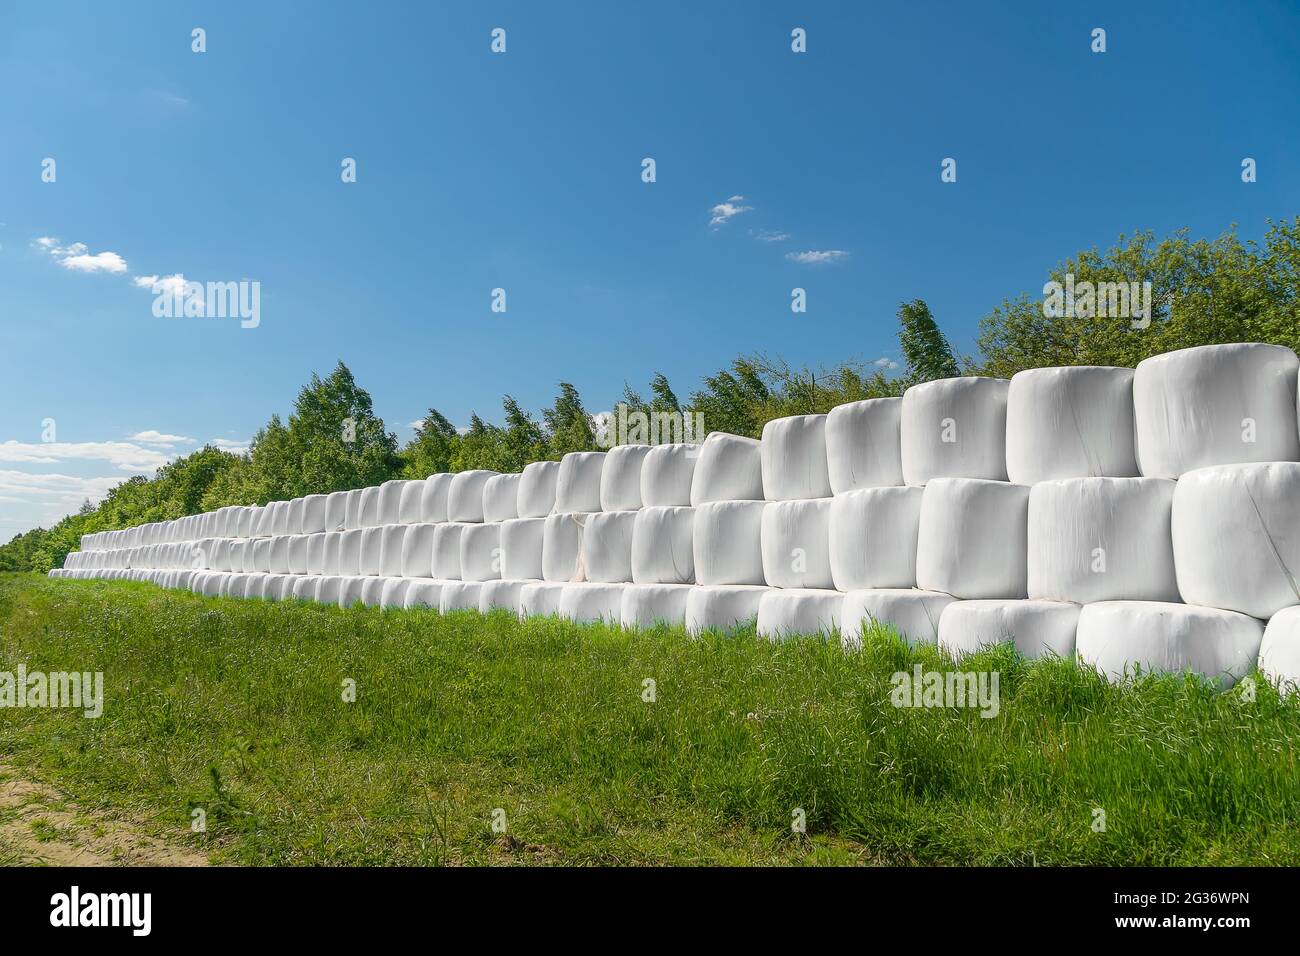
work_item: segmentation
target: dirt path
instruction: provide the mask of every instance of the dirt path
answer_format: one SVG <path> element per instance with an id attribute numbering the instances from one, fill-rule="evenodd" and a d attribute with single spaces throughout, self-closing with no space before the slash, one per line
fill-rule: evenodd
<path id="1" fill-rule="evenodd" d="M 47 785 L 30 779 L 16 767 L 0 761 L 0 864 L 17 865 L 90 866 L 139 865 L 174 866 L 207 866 L 207 857 L 198 851 L 165 843 L 127 821 L 112 819 L 76 808 L 58 791 Z"/>

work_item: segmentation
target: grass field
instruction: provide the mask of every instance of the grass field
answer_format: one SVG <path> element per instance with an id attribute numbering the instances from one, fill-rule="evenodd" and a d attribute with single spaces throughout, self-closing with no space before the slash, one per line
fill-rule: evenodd
<path id="1" fill-rule="evenodd" d="M 106 709 L 97 721 L 70 710 L 0 709 L 0 754 L 89 811 L 143 822 L 150 832 L 229 864 L 325 864 L 1300 864 L 1300 707 L 1259 681 L 1254 701 L 1172 676 L 1115 688 L 1068 661 L 1024 662 L 1003 646 L 962 662 L 961 669 L 1000 672 L 1000 713 L 988 720 L 971 708 L 895 708 L 889 699 L 895 671 L 953 668 L 934 648 L 910 649 L 887 632 L 869 634 L 860 653 L 817 638 L 768 643 L 748 632 L 695 639 L 670 628 L 641 632 L 465 612 L 453 615 L 202 598 L 145 584 L 0 575 L 0 671 L 103 671 Z M 206 813 L 207 833 L 190 833 L 194 809 Z M 806 834 L 792 832 L 797 810 L 806 818 Z M 356 702 L 345 702 L 345 681 L 355 681 Z"/>

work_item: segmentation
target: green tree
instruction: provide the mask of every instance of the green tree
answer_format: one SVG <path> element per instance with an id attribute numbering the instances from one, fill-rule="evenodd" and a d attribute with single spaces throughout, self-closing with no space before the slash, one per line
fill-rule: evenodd
<path id="1" fill-rule="evenodd" d="M 901 303 L 898 310 L 900 347 L 905 361 L 904 377 L 909 385 L 961 375 L 959 366 L 947 339 L 935 321 L 927 304 L 921 298 L 909 302 Z"/>

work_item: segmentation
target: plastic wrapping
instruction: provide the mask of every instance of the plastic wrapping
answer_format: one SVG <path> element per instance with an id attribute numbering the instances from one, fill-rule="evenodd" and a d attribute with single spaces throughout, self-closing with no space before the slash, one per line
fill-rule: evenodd
<path id="1" fill-rule="evenodd" d="M 721 432 L 714 432 L 709 434 L 701 445 L 692 480 L 690 502 L 694 506 L 717 501 L 760 500 L 764 499 L 761 458 L 761 441 Z"/>
<path id="2" fill-rule="evenodd" d="M 261 573 L 271 573 L 270 557 L 272 538 L 257 538 L 252 545 L 252 553 L 251 570 Z M 246 557 L 245 564 L 249 564 Z"/>
<path id="3" fill-rule="evenodd" d="M 361 602 L 368 608 L 378 607 L 382 604 L 383 590 L 386 579 L 376 575 L 362 578 L 360 597 Z"/>
<path id="4" fill-rule="evenodd" d="M 326 496 L 325 519 L 325 530 L 330 532 L 341 531 L 346 528 L 347 505 L 349 492 L 343 491 L 336 491 Z"/>
<path id="5" fill-rule="evenodd" d="M 831 501 L 828 519 L 828 548 L 833 587 L 842 591 L 874 588 L 893 589 L 914 587 L 916 583 L 916 556 L 923 489 L 912 485 L 868 488 L 842 492 Z"/>
<path id="6" fill-rule="evenodd" d="M 408 588 L 412 582 L 401 577 L 385 576 L 380 602 L 382 607 L 389 608 L 403 608 L 405 604 L 405 599 Z"/>
<path id="7" fill-rule="evenodd" d="M 361 489 L 359 502 L 358 527 L 364 529 L 378 526 L 382 523 L 379 521 L 381 489 L 377 486 L 371 486 Z"/>
<path id="8" fill-rule="evenodd" d="M 449 581 L 444 583 L 441 592 L 440 609 L 443 614 L 461 610 L 478 610 L 482 582 L 476 582 Z"/>
<path id="9" fill-rule="evenodd" d="M 1097 668 L 1108 680 L 1118 680 L 1139 670 L 1144 673 L 1193 671 L 1219 683 L 1221 687 L 1229 688 L 1255 667 L 1264 631 L 1263 622 L 1246 615 L 1219 609 L 1158 602 L 1115 601 L 1085 605 L 1079 617 L 1076 646 L 1080 661 Z"/>
<path id="10" fill-rule="evenodd" d="M 560 597 L 559 612 L 561 617 L 579 623 L 593 623 L 599 621 L 617 624 L 621 618 L 622 596 L 627 585 L 616 583 L 573 583 L 565 585 Z"/>
<path id="11" fill-rule="evenodd" d="M 1138 364 L 1133 383 L 1137 460 L 1143 476 L 1177 478 L 1186 472 L 1206 466 L 1242 462 L 1300 460 L 1300 435 L 1297 430 L 1297 356 L 1287 347 L 1260 344 L 1229 344 L 1191 348 L 1151 357 Z"/>
<path id="12" fill-rule="evenodd" d="M 677 627 L 684 625 L 688 596 L 695 586 L 676 584 L 629 584 L 624 588 L 620 610 L 620 622 L 624 628 L 649 628 L 661 625 Z"/>
<path id="13" fill-rule="evenodd" d="M 486 481 L 498 473 L 488 470 L 471 470 L 458 473 L 453 476 L 448 495 L 448 520 L 455 522 L 478 523 L 484 521 L 484 503 L 483 494 Z"/>
<path id="14" fill-rule="evenodd" d="M 832 409 L 827 416 L 825 436 L 829 483 L 833 495 L 840 495 L 853 490 L 903 484 L 900 436 L 902 398 L 878 398 L 843 404 Z"/>
<path id="15" fill-rule="evenodd" d="M 403 577 L 403 559 L 405 539 L 411 526 L 398 523 L 383 526 L 382 530 L 380 563 L 378 573 L 385 577 Z"/>
<path id="16" fill-rule="evenodd" d="M 923 494 L 918 538 L 916 583 L 920 589 L 946 592 L 964 600 L 1026 598 L 1027 588 L 1027 523 L 1029 488 L 998 481 L 962 478 L 936 478 L 928 483 Z"/>
<path id="17" fill-rule="evenodd" d="M 694 584 L 693 527 L 695 509 L 688 507 L 645 507 L 636 513 L 634 524 L 631 557 L 632 579 L 639 584 Z"/>
<path id="18" fill-rule="evenodd" d="M 439 581 L 423 579 L 411 580 L 407 589 L 404 602 L 404 608 L 428 608 L 437 611 L 441 609 L 441 593 L 443 582 Z"/>
<path id="19" fill-rule="evenodd" d="M 696 582 L 702 585 L 765 585 L 761 539 L 762 517 L 767 503 L 762 501 L 740 500 L 707 502 L 696 507 L 693 525 L 693 561 Z"/>
<path id="20" fill-rule="evenodd" d="M 459 580 L 461 576 L 461 550 L 460 546 L 462 531 L 467 526 L 463 523 L 445 523 L 436 526 L 432 537 L 432 577 L 444 581 Z"/>
<path id="21" fill-rule="evenodd" d="M 1045 481 L 1033 486 L 1029 496 L 1027 591 L 1030 598 L 1081 603 L 1120 600 L 1179 602 L 1171 534 L 1171 511 L 1176 483 L 1165 479 L 1096 477 Z"/>
<path id="22" fill-rule="evenodd" d="M 345 505 L 345 521 L 344 530 L 356 530 L 362 528 L 361 517 L 361 506 L 365 489 L 354 489 L 346 492 Z"/>
<path id="23" fill-rule="evenodd" d="M 340 556 L 343 532 L 332 531 L 325 534 L 324 554 L 322 571 L 323 575 L 337 576 L 341 574 L 340 566 L 341 554 Z"/>
<path id="24" fill-rule="evenodd" d="M 302 513 L 302 533 L 307 534 L 323 533 L 326 529 L 326 518 L 327 496 L 320 494 L 306 496 L 303 500 Z"/>
<path id="25" fill-rule="evenodd" d="M 384 530 L 382 526 L 368 526 L 362 529 L 358 573 L 363 576 L 378 576 L 382 568 Z"/>
<path id="26" fill-rule="evenodd" d="M 499 474 L 491 477 L 485 482 L 483 492 L 484 522 L 500 522 L 518 517 L 518 489 L 521 478 L 520 474 Z"/>
<path id="27" fill-rule="evenodd" d="M 767 584 L 773 587 L 820 590 L 833 588 L 829 554 L 829 522 L 831 498 L 808 500 L 772 501 L 765 506 L 762 517 L 761 542 L 764 576 Z"/>
<path id="28" fill-rule="evenodd" d="M 560 603 L 566 583 L 540 581 L 525 583 L 520 592 L 519 617 L 541 617 L 559 615 Z"/>
<path id="29" fill-rule="evenodd" d="M 1223 608 L 1266 620 L 1284 607 L 1300 604 L 1300 463 L 1278 462 L 1214 466 L 1185 473 L 1178 481 L 1173 495 L 1172 541 L 1178 589 L 1187 603 Z"/>
<path id="30" fill-rule="evenodd" d="M 1132 369 L 1094 366 L 1029 369 L 1012 376 L 1007 396 L 1006 447 L 1007 477 L 1013 482 L 1023 484 L 1077 477 L 1134 477 L 1138 475 L 1135 446 Z"/>
<path id="31" fill-rule="evenodd" d="M 1268 622 L 1264 632 L 1258 658 L 1259 670 L 1285 694 L 1300 689 L 1300 606 L 1293 606 L 1277 612 Z"/>
<path id="32" fill-rule="evenodd" d="M 847 592 L 842 612 L 842 643 L 847 648 L 860 647 L 863 627 L 874 623 L 891 628 L 911 645 L 937 643 L 941 617 L 945 608 L 957 600 L 947 593 L 914 589 L 864 589 Z"/>
<path id="33" fill-rule="evenodd" d="M 434 535 L 437 525 L 420 523 L 410 525 L 403 540 L 401 560 L 401 576 L 407 578 L 433 578 L 432 564 Z"/>
<path id="34" fill-rule="evenodd" d="M 307 573 L 315 575 L 322 575 L 325 570 L 325 548 L 326 540 L 324 532 L 307 535 Z M 250 542 L 245 561 L 246 570 L 257 570 L 247 556 L 256 554 L 254 545 Z"/>
<path id="35" fill-rule="evenodd" d="M 608 511 L 590 515 L 586 520 L 582 541 L 582 559 L 586 579 L 593 582 L 612 583 L 624 583 L 632 581 L 632 545 L 634 528 L 637 511 Z"/>
<path id="36" fill-rule="evenodd" d="M 542 576 L 546 581 L 557 582 L 582 581 L 584 574 L 581 559 L 583 532 L 587 515 L 581 514 L 554 514 L 545 519 L 543 538 L 542 561 Z"/>
<path id="37" fill-rule="evenodd" d="M 232 539 L 229 546 L 230 564 L 230 571 L 238 573 L 242 573 L 248 570 L 245 564 L 245 554 L 247 543 L 242 539 Z M 132 558 L 132 568 L 137 568 L 149 562 L 145 555 L 141 554 Z"/>
<path id="38" fill-rule="evenodd" d="M 588 513 L 601 511 L 600 493 L 601 477 L 605 456 L 604 452 L 573 452 L 563 456 L 556 480 L 554 513 L 559 514 Z"/>
<path id="39" fill-rule="evenodd" d="M 560 462 L 545 461 L 531 463 L 525 466 L 521 474 L 517 503 L 519 518 L 545 517 L 551 514 L 554 508 L 556 493 L 556 486 L 560 468 Z"/>
<path id="40" fill-rule="evenodd" d="M 777 640 L 799 635 L 831 634 L 837 631 L 840 623 L 844 595 L 835 591 L 820 589 L 790 588 L 785 589 L 771 588 L 760 598 L 757 620 L 757 632 L 760 637 Z"/>
<path id="41" fill-rule="evenodd" d="M 366 582 L 374 579 L 357 576 L 344 576 L 340 584 L 338 603 L 340 608 L 350 608 L 362 600 L 363 589 Z"/>
<path id="42" fill-rule="evenodd" d="M 422 512 L 423 500 L 426 483 L 420 480 L 412 480 L 403 482 L 399 500 L 398 523 L 410 525 L 422 522 Z"/>
<path id="43" fill-rule="evenodd" d="M 298 535 L 291 535 L 288 540 L 288 572 L 297 575 L 305 575 L 307 571 L 308 547 L 308 540 L 306 536 Z M 235 553 L 233 548 L 231 554 Z"/>
<path id="44" fill-rule="evenodd" d="M 346 577 L 360 576 L 361 547 L 364 534 L 364 529 L 350 529 L 342 533 L 339 549 L 339 575 Z"/>
<path id="45" fill-rule="evenodd" d="M 542 576 L 542 561 L 546 518 L 520 518 L 501 522 L 501 577 L 508 580 L 540 580 Z"/>
<path id="46" fill-rule="evenodd" d="M 258 572 L 247 573 L 245 587 L 244 596 L 249 599 L 263 599 L 265 596 L 265 591 L 266 581 L 269 575 Z"/>
<path id="47" fill-rule="evenodd" d="M 481 613 L 486 614 L 495 609 L 508 609 L 511 613 L 518 614 L 520 601 L 520 592 L 527 582 L 517 580 L 492 580 L 483 582 L 479 594 L 479 609 Z"/>
<path id="48" fill-rule="evenodd" d="M 913 386 L 905 392 L 901 409 L 900 440 L 903 478 L 908 485 L 926 485 L 932 478 L 949 477 L 981 478 L 1006 481 L 1006 422 L 1009 381 L 1002 379 L 975 377 L 959 377 L 933 381 Z"/>
<path id="49" fill-rule="evenodd" d="M 943 609 L 939 629 L 939 646 L 955 658 L 1011 640 L 1019 652 L 1029 659 L 1053 656 L 1073 660 L 1080 605 L 1066 602 L 1038 600 L 981 600 L 977 601 L 956 601 Z"/>
<path id="50" fill-rule="evenodd" d="M 685 627 L 693 637 L 707 631 L 730 632 L 749 622 L 756 622 L 761 597 L 770 589 L 764 586 L 736 585 L 692 587 L 688 595 L 685 612 Z"/>
<path id="51" fill-rule="evenodd" d="M 687 443 L 653 445 L 643 459 L 640 478 L 641 486 L 642 507 L 675 506 L 690 506 L 693 476 L 700 449 L 699 444 Z"/>
<path id="52" fill-rule="evenodd" d="M 467 524 L 462 531 L 460 541 L 460 553 L 461 579 L 468 582 L 480 582 L 501 578 L 501 526 L 498 522 L 489 524 Z"/>
<path id="53" fill-rule="evenodd" d="M 429 475 L 424 481 L 421 497 L 421 522 L 434 524 L 448 521 L 448 502 L 451 483 L 454 476 L 444 473 Z"/>
<path id="54" fill-rule="evenodd" d="M 235 572 L 230 575 L 227 584 L 226 596 L 233 598 L 244 598 L 246 595 L 246 589 L 249 576 L 245 573 Z"/>
<path id="55" fill-rule="evenodd" d="M 336 575 L 325 575 L 320 577 L 316 592 L 315 600 L 321 604 L 337 605 L 341 591 L 344 578 Z"/>
<path id="56" fill-rule="evenodd" d="M 235 536 L 241 538 L 248 538 L 252 536 L 253 524 L 257 509 L 250 507 L 238 507 L 236 511 Z M 151 543 L 156 543 L 160 536 L 161 528 L 155 525 L 151 530 Z"/>
<path id="57" fill-rule="evenodd" d="M 600 501 L 601 509 L 608 512 L 633 511 L 642 507 L 641 486 L 641 477 L 644 460 L 651 446 L 642 444 L 627 444 L 613 447 L 607 452 L 602 470 L 600 488 Z"/>
<path id="58" fill-rule="evenodd" d="M 301 535 L 303 531 L 303 526 L 305 503 L 304 498 L 295 498 L 288 502 L 285 511 L 285 533 L 292 535 Z"/>
<path id="59" fill-rule="evenodd" d="M 825 498 L 831 495 L 825 441 L 826 415 L 804 415 L 771 420 L 763 428 L 760 450 L 761 471 L 764 496 L 768 501 Z"/>
<path id="60" fill-rule="evenodd" d="M 400 479 L 393 479 L 383 482 L 379 487 L 379 494 L 376 523 L 381 526 L 399 524 L 401 499 L 407 481 Z"/>
<path id="61" fill-rule="evenodd" d="M 310 601 L 315 601 L 320 579 L 319 576 L 303 575 L 294 577 L 292 596 L 295 600 Z"/>

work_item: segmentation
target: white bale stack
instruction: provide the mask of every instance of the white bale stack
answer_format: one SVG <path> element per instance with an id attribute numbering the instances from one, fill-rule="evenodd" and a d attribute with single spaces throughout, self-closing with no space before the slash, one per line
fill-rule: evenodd
<path id="1" fill-rule="evenodd" d="M 786 589 L 774 588 L 766 591 L 760 599 L 757 620 L 757 632 L 760 637 L 777 640 L 799 635 L 833 634 L 839 629 L 844 596 L 838 592 L 820 589 L 790 588 Z"/>
<path id="2" fill-rule="evenodd" d="M 407 578 L 431 578 L 433 574 L 432 566 L 434 537 L 437 525 L 431 524 L 419 523 L 410 525 L 402 544 L 401 569 L 401 576 Z"/>
<path id="3" fill-rule="evenodd" d="M 405 608 L 428 608 L 438 611 L 441 606 L 441 590 L 444 582 L 424 579 L 411 580 L 407 590 L 404 603 Z"/>
<path id="4" fill-rule="evenodd" d="M 1278 612 L 1270 618 L 1264 632 L 1258 658 L 1258 667 L 1265 676 L 1277 686 L 1281 692 L 1286 693 L 1300 689 L 1300 606 L 1292 606 Z"/>
<path id="5" fill-rule="evenodd" d="M 467 524 L 462 531 L 460 541 L 460 579 L 467 582 L 481 582 L 501 578 L 501 525 L 497 523 Z"/>
<path id="6" fill-rule="evenodd" d="M 518 512 L 520 518 L 543 518 L 551 514 L 554 509 L 556 494 L 556 488 L 560 467 L 560 462 L 545 461 L 530 463 L 522 470 L 518 494 Z"/>
<path id="7" fill-rule="evenodd" d="M 384 530 L 382 526 L 367 526 L 361 530 L 361 539 L 359 565 L 359 574 L 363 576 L 378 576 L 382 568 Z M 291 561 L 291 573 L 302 573 L 293 570 L 293 566 Z M 291 538 L 291 555 L 293 547 Z"/>
<path id="8" fill-rule="evenodd" d="M 378 526 L 381 522 L 379 518 L 381 489 L 378 485 L 360 489 L 358 520 L 358 527 L 364 529 Z"/>
<path id="9" fill-rule="evenodd" d="M 721 432 L 714 432 L 709 434 L 701 445 L 692 480 L 690 502 L 692 506 L 719 501 L 760 500 L 764 498 L 762 479 L 761 441 Z"/>
<path id="10" fill-rule="evenodd" d="M 933 478 L 952 477 L 979 478 L 1007 481 L 1005 446 L 1008 380 L 978 377 L 958 377 L 927 382 L 907 389 L 902 400 L 900 424 L 900 443 L 903 478 L 908 485 L 925 485 Z"/>
<path id="11" fill-rule="evenodd" d="M 482 582 L 474 581 L 445 581 L 442 586 L 440 600 L 440 611 L 445 614 L 455 611 L 466 610 L 478 610 L 481 590 L 483 586 Z"/>
<path id="12" fill-rule="evenodd" d="M 761 501 L 712 501 L 696 506 L 693 527 L 693 553 L 696 582 L 701 585 L 762 585 L 766 583 L 763 566 L 762 533 L 763 513 L 768 503 Z"/>
<path id="13" fill-rule="evenodd" d="M 520 591 L 519 606 L 520 617 L 541 617 L 559 615 L 560 605 L 564 590 L 568 585 L 558 582 L 539 581 L 525 583 Z"/>
<path id="14" fill-rule="evenodd" d="M 403 483 L 399 502 L 398 523 L 412 525 L 422 523 L 423 500 L 426 482 L 421 480 L 410 480 Z"/>
<path id="15" fill-rule="evenodd" d="M 693 531 L 694 509 L 689 507 L 669 507 L 658 506 L 644 508 L 636 513 L 634 524 L 631 557 L 632 580 L 639 584 L 689 584 L 694 582 Z"/>
<path id="16" fill-rule="evenodd" d="M 633 534 L 637 510 L 623 511 L 606 511 L 590 515 L 587 519 L 582 538 L 582 559 L 586 581 L 605 583 L 624 583 L 632 581 L 632 558 Z M 605 471 L 608 476 L 609 468 L 608 463 Z"/>
<path id="17" fill-rule="evenodd" d="M 326 535 L 322 532 L 307 535 L 307 574 L 320 575 L 324 573 Z M 245 568 L 249 571 L 262 570 L 256 567 L 256 545 L 261 542 L 250 541 L 246 549 L 245 558 Z"/>
<path id="18" fill-rule="evenodd" d="M 428 476 L 424 481 L 421 496 L 421 522 L 429 524 L 445 523 L 449 520 L 448 500 L 453 475 L 440 473 Z"/>
<path id="19" fill-rule="evenodd" d="M 325 531 L 330 532 L 340 532 L 346 529 L 347 507 L 349 492 L 345 491 L 337 491 L 326 495 L 325 520 Z"/>
<path id="20" fill-rule="evenodd" d="M 1138 475 L 1134 435 L 1133 370 L 1115 367 L 1081 366 L 1023 370 L 1012 376 L 1008 390 L 1006 420 L 1006 473 L 1011 482 L 1030 485 L 1041 481 L 1080 477 L 1133 477 Z"/>
<path id="21" fill-rule="evenodd" d="M 305 575 L 308 571 L 308 551 L 309 541 L 308 537 L 300 534 L 289 536 L 288 549 L 288 563 L 289 573 L 297 575 Z M 237 542 L 232 548 L 232 555 L 241 554 L 243 550 Z M 232 559 L 232 568 L 236 562 Z M 241 570 L 239 567 L 234 570 Z"/>
<path id="22" fill-rule="evenodd" d="M 577 623 L 593 623 L 597 622 L 618 623 L 621 618 L 622 598 L 626 585 L 614 583 L 583 583 L 564 584 L 559 603 L 559 616 Z"/>
<path id="23" fill-rule="evenodd" d="M 405 606 L 405 600 L 408 588 L 412 582 L 400 577 L 383 577 L 384 584 L 381 594 L 380 603 L 383 608 L 401 608 Z"/>
<path id="24" fill-rule="evenodd" d="M 1300 362 L 1290 349 L 1271 345 L 1244 343 L 1189 348 L 1148 358 L 1137 365 L 1133 383 L 1137 458 L 1143 476 L 1177 478 L 1186 472 L 1207 466 L 1243 462 L 1294 461 L 1300 458 L 1300 434 L 1297 430 L 1297 372 Z"/>
<path id="25" fill-rule="evenodd" d="M 370 578 L 355 576 L 344 576 L 340 586 L 338 603 L 340 608 L 347 609 L 352 607 L 363 600 L 363 592 L 365 584 Z"/>
<path id="26" fill-rule="evenodd" d="M 910 588 L 916 585 L 916 559 L 923 488 L 898 485 L 843 491 L 831 500 L 828 518 L 828 545 L 831 576 L 836 590 L 847 591 L 871 588 Z"/>
<path id="27" fill-rule="evenodd" d="M 706 631 L 730 632 L 747 622 L 756 621 L 761 598 L 768 590 L 766 586 L 738 585 L 698 586 L 692 588 L 687 598 L 685 614 L 685 625 L 689 633 L 694 636 Z"/>
<path id="28" fill-rule="evenodd" d="M 399 523 L 382 526 L 380 563 L 378 573 L 382 577 L 402 577 L 403 558 L 405 547 L 405 539 L 411 526 Z"/>
<path id="29" fill-rule="evenodd" d="M 485 522 L 500 522 L 518 518 L 518 490 L 522 475 L 516 474 L 498 474 L 489 478 L 484 484 L 483 497 L 483 514 Z"/>
<path id="30" fill-rule="evenodd" d="M 804 415 L 771 420 L 765 424 L 760 445 L 761 474 L 765 499 L 770 501 L 825 498 L 831 495 L 826 455 L 826 415 Z"/>
<path id="31" fill-rule="evenodd" d="M 639 444 L 617 445 L 607 452 L 601 475 L 600 488 L 600 507 L 605 512 L 634 511 L 642 507 L 641 484 L 642 466 L 651 446 Z"/>
<path id="32" fill-rule="evenodd" d="M 325 532 L 325 540 L 323 570 L 324 575 L 337 576 L 342 573 L 340 569 L 343 532 L 337 531 Z"/>
<path id="33" fill-rule="evenodd" d="M 303 499 L 302 526 L 302 534 L 308 534 L 323 533 L 326 529 L 327 495 L 310 495 Z"/>
<path id="34" fill-rule="evenodd" d="M 700 449 L 699 444 L 685 443 L 654 445 L 644 456 L 640 475 L 642 507 L 652 507 L 690 506 L 693 476 Z"/>
<path id="35" fill-rule="evenodd" d="M 364 489 L 354 489 L 345 492 L 345 519 L 344 530 L 356 530 L 361 528 L 361 505 Z"/>
<path id="36" fill-rule="evenodd" d="M 580 581 L 584 579 L 584 570 L 581 562 L 584 527 L 587 516 L 583 514 L 554 514 L 545 519 L 543 538 L 542 565 L 542 576 L 544 580 L 554 582 Z"/>
<path id="37" fill-rule="evenodd" d="M 955 658 L 1009 641 L 1027 658 L 1054 657 L 1073 659 L 1080 605 L 1066 602 L 1038 600 L 977 600 L 953 602 L 944 608 L 939 623 L 938 640 L 940 647 Z"/>
<path id="38" fill-rule="evenodd" d="M 377 524 L 382 526 L 393 525 L 400 523 L 401 498 L 407 481 L 399 479 L 393 479 L 382 483 L 379 487 L 379 498 L 377 518 Z"/>
<path id="39" fill-rule="evenodd" d="M 448 520 L 454 522 L 481 523 L 484 519 L 484 502 L 483 493 L 486 482 L 499 473 L 482 469 L 460 472 L 453 476 L 448 493 Z"/>
<path id="40" fill-rule="evenodd" d="M 1084 603 L 1119 600 L 1179 602 L 1170 525 L 1175 483 L 1166 479 L 1146 478 L 1096 477 L 1043 481 L 1033 486 L 1029 496 L 1027 591 L 1029 598 Z"/>
<path id="41" fill-rule="evenodd" d="M 337 606 L 345 578 L 337 575 L 325 575 L 320 577 L 315 597 L 317 603 Z"/>
<path id="42" fill-rule="evenodd" d="M 537 517 L 508 520 L 501 523 L 501 570 L 503 580 L 540 580 L 543 575 L 543 554 L 546 519 Z"/>
<path id="43" fill-rule="evenodd" d="M 360 576 L 361 556 L 361 549 L 364 533 L 364 529 L 352 529 L 342 532 L 339 548 L 339 576 L 350 577 Z M 273 571 L 275 570 L 273 557 Z"/>
<path id="44" fill-rule="evenodd" d="M 835 496 L 859 489 L 903 485 L 900 433 L 902 405 L 902 398 L 881 398 L 848 403 L 833 408 L 827 416 L 825 436 L 830 488 Z"/>
<path id="45" fill-rule="evenodd" d="M 842 642 L 846 648 L 860 647 L 863 627 L 873 623 L 892 628 L 911 645 L 937 643 L 942 612 L 957 599 L 946 593 L 912 589 L 868 589 L 852 591 L 845 595 L 842 613 Z"/>
<path id="46" fill-rule="evenodd" d="M 960 478 L 935 478 L 925 486 L 918 532 L 916 583 L 919 589 L 944 592 L 965 600 L 1026 598 L 1027 590 L 1027 524 L 1029 488 L 1000 481 Z"/>
<path id="47" fill-rule="evenodd" d="M 554 513 L 559 514 L 590 513 L 601 511 L 600 495 L 601 481 L 605 452 L 573 452 L 563 456 L 556 479 Z"/>
<path id="48" fill-rule="evenodd" d="M 459 580 L 461 576 L 461 538 L 463 531 L 468 525 L 464 523 L 449 523 L 435 525 L 432 541 L 432 555 L 431 568 L 433 578 L 445 581 Z"/>
<path id="49" fill-rule="evenodd" d="M 770 587 L 822 590 L 834 588 L 830 565 L 829 540 L 830 498 L 810 500 L 770 501 L 763 510 L 761 528 L 761 547 L 765 581 Z"/>
<path id="50" fill-rule="evenodd" d="M 661 625 L 680 626 L 684 624 L 689 594 L 695 589 L 693 585 L 681 584 L 629 584 L 624 588 L 620 610 L 620 623 L 625 628 L 648 628 Z"/>
<path id="51" fill-rule="evenodd" d="M 1300 462 L 1276 462 L 1211 466 L 1187 472 L 1178 481 L 1173 496 L 1172 541 L 1178 588 L 1185 602 L 1241 612 L 1265 620 L 1283 608 L 1300 603 Z"/>
<path id="52" fill-rule="evenodd" d="M 1244 614 L 1213 608 L 1154 602 L 1115 601 L 1085 605 L 1079 617 L 1076 646 L 1080 660 L 1098 669 L 1108 680 L 1120 680 L 1135 673 L 1192 671 L 1215 681 L 1225 688 L 1230 687 L 1253 669 L 1258 658 L 1264 630 L 1263 622 Z"/>
<path id="53" fill-rule="evenodd" d="M 481 613 L 486 614 L 495 609 L 504 609 L 518 615 L 520 603 L 520 593 L 527 582 L 520 580 L 490 580 L 482 583 L 479 599 L 479 609 Z"/>
<path id="54" fill-rule="evenodd" d="M 383 591 L 386 579 L 377 575 L 362 578 L 360 597 L 361 602 L 367 607 L 379 607 L 382 601 Z M 295 583 L 295 597 L 298 587 Z"/>

